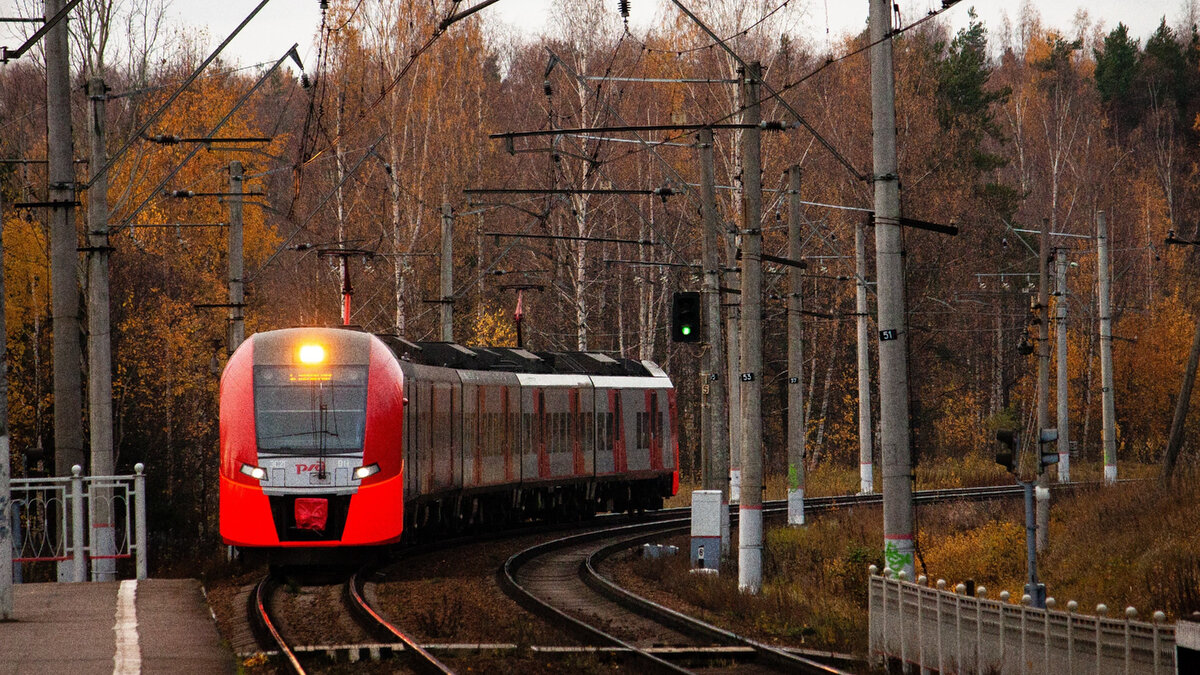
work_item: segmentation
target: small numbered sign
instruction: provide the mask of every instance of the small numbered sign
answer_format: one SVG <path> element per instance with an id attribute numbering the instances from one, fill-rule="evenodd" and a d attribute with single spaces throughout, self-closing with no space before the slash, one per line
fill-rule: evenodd
<path id="1" fill-rule="evenodd" d="M 755 380 L 755 375 L 751 371 L 747 373 L 742 373 L 740 376 L 740 380 L 744 382 L 751 382 Z"/>
<path id="2" fill-rule="evenodd" d="M 800 380 L 796 377 L 789 377 L 788 382 L 790 384 L 797 384 Z"/>
<path id="3" fill-rule="evenodd" d="M 880 341 L 889 341 L 897 339 L 897 331 L 894 329 L 886 329 L 880 331 Z"/>

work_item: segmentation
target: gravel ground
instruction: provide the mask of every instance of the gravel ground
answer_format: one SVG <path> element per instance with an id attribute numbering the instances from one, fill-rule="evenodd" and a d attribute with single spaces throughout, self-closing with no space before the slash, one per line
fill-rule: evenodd
<path id="1" fill-rule="evenodd" d="M 477 544 L 405 558 L 390 568 L 385 582 L 377 584 L 378 607 L 385 617 L 423 643 L 511 643 L 519 645 L 565 645 L 578 644 L 570 636 L 528 613 L 502 591 L 497 582 L 497 571 L 508 557 L 547 538 L 540 536 Z"/>
<path id="2" fill-rule="evenodd" d="M 793 642 L 779 640 L 777 636 L 763 634 L 753 623 L 737 621 L 726 615 L 721 615 L 696 606 L 661 588 L 636 572 L 635 568 L 642 555 L 635 549 L 612 556 L 598 567 L 601 574 L 627 589 L 652 601 L 719 627 L 764 643 L 790 647 L 810 647 L 798 640 Z M 679 556 L 688 556 L 690 541 L 686 534 L 656 542 L 666 545 L 679 546 Z M 736 569 L 731 568 L 723 573 L 736 573 Z"/>

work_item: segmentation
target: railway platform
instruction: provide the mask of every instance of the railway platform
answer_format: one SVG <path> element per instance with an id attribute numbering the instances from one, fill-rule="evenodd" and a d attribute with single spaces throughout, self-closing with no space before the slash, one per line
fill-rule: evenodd
<path id="1" fill-rule="evenodd" d="M 15 621 L 0 622 L 0 675 L 35 673 L 125 674 L 148 673 L 235 673 L 235 658 L 223 645 L 198 581 L 191 579 L 152 579 L 140 581 L 20 584 L 13 587 Z"/>

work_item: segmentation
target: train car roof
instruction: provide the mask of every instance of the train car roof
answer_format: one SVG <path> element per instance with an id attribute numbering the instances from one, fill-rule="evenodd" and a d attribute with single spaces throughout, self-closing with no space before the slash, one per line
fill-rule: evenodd
<path id="1" fill-rule="evenodd" d="M 400 360 L 423 365 L 483 371 L 543 374 L 574 374 L 600 376 L 651 377 L 664 375 L 660 369 L 652 364 L 612 356 L 599 352 L 566 351 L 562 352 L 536 351 L 506 347 L 468 347 L 454 343 L 440 342 L 413 342 L 391 335 L 377 335 Z"/>

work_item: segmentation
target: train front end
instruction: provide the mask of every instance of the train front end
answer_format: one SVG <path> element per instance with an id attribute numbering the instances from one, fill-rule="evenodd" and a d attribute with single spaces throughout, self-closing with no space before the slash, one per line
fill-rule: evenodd
<path id="1" fill-rule="evenodd" d="M 337 559 L 329 554 L 336 550 L 384 545 L 400 540 L 403 527 L 402 413 L 405 400 L 403 374 L 394 356 L 380 340 L 366 333 L 332 328 L 295 328 L 260 333 L 251 337 L 233 354 L 222 376 L 220 406 L 220 531 L 224 542 L 252 555 L 265 552 L 272 562 L 303 563 Z"/>

